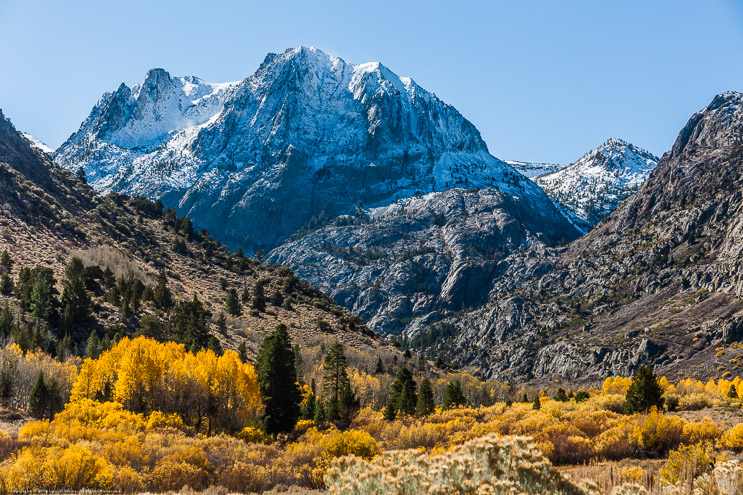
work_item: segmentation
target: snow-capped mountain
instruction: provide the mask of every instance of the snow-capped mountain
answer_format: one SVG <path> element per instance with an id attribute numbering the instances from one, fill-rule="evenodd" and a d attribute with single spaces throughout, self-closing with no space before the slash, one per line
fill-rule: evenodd
<path id="1" fill-rule="evenodd" d="M 380 63 L 350 64 L 314 48 L 298 47 L 279 54 L 269 54 L 254 75 L 238 83 L 211 84 L 192 77 L 172 77 L 162 69 L 151 70 L 143 83 L 130 88 L 123 84 L 114 92 L 104 94 L 80 128 L 54 154 L 55 159 L 70 170 L 83 166 L 90 183 L 100 192 L 118 191 L 161 199 L 230 244 L 252 250 L 274 248 L 314 218 L 330 218 L 353 212 L 356 207 L 383 206 L 401 198 L 453 188 L 495 188 L 523 202 L 525 210 L 547 222 L 567 223 L 538 186 L 490 154 L 477 129 L 456 110 L 406 77 L 400 77 Z M 574 235 L 568 224 L 568 239 Z"/>
<path id="2" fill-rule="evenodd" d="M 54 152 L 54 149 L 44 143 L 32 135 L 27 133 L 20 133 L 30 143 L 31 147 L 36 149 L 44 153 L 51 154 Z"/>
<path id="3" fill-rule="evenodd" d="M 585 232 L 597 224 L 600 219 L 614 211 L 621 200 L 636 192 L 657 164 L 659 159 L 647 151 L 619 139 L 609 139 L 595 150 L 589 152 L 572 164 L 553 172 L 538 176 L 533 179 L 549 196 L 567 210 L 568 215 L 574 215 L 573 223 Z"/>
<path id="4" fill-rule="evenodd" d="M 541 175 L 557 171 L 564 167 L 564 165 L 548 163 L 536 163 L 519 161 L 509 160 L 505 160 L 505 162 L 512 166 L 517 171 L 528 178 L 533 179 Z"/>

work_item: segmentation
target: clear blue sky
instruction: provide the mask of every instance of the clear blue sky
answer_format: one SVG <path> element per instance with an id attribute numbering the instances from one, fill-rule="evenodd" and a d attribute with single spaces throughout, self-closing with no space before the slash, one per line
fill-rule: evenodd
<path id="1" fill-rule="evenodd" d="M 403 1 L 220 1 L 118 0 L 75 1 L 0 0 L 0 106 L 17 127 L 56 147 L 75 131 L 103 92 L 113 90 L 122 82 L 137 84 L 151 67 L 163 67 L 175 75 L 193 75 L 215 82 L 243 79 L 253 73 L 268 52 L 279 52 L 296 45 L 312 45 L 351 62 L 380 61 L 400 75 L 412 76 L 418 83 L 458 109 L 479 128 L 492 153 L 500 158 L 569 163 L 610 137 L 624 138 L 659 155 L 669 149 L 686 120 L 722 90 L 743 90 L 743 0 L 685 0 Z"/>

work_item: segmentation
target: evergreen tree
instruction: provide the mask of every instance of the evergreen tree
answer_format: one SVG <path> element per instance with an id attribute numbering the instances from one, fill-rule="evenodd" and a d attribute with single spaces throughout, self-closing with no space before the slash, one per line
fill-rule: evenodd
<path id="1" fill-rule="evenodd" d="M 13 383 L 11 375 L 6 366 L 0 372 L 0 403 L 6 407 L 9 407 L 9 402 L 13 394 Z"/>
<path id="2" fill-rule="evenodd" d="M 463 392 L 461 381 L 457 380 L 456 381 L 448 383 L 445 392 L 443 404 L 443 408 L 444 410 L 466 405 L 466 399 Z"/>
<path id="3" fill-rule="evenodd" d="M 184 216 L 182 221 L 180 225 L 180 231 L 182 231 L 189 241 L 192 241 L 194 237 L 194 230 L 193 225 L 190 219 L 186 216 Z"/>
<path id="4" fill-rule="evenodd" d="M 0 266 L 4 267 L 5 268 L 7 273 L 10 273 L 12 269 L 13 261 L 7 249 L 5 249 L 0 257 Z"/>
<path id="5" fill-rule="evenodd" d="M 264 291 L 264 285 L 262 281 L 258 280 L 255 284 L 253 290 L 252 304 L 252 308 L 260 312 L 265 311 L 266 305 Z"/>
<path id="6" fill-rule="evenodd" d="M 272 305 L 276 307 L 280 307 L 284 303 L 284 299 L 282 293 L 278 290 L 272 294 L 272 295 L 270 299 L 271 306 Z"/>
<path id="7" fill-rule="evenodd" d="M 47 411 L 50 420 L 54 418 L 54 416 L 64 408 L 64 402 L 61 388 L 56 380 L 52 377 L 47 383 Z"/>
<path id="8" fill-rule="evenodd" d="M 158 276 L 158 281 L 153 291 L 153 302 L 157 308 L 163 311 L 169 311 L 174 305 L 172 294 L 167 284 L 167 276 L 164 270 L 161 270 Z"/>
<path id="9" fill-rule="evenodd" d="M 325 395 L 331 403 L 338 403 L 342 389 L 350 383 L 347 371 L 347 360 L 345 355 L 343 346 L 339 343 L 335 343 L 330 349 L 328 354 L 325 358 L 323 368 L 324 372 L 323 379 L 323 391 Z"/>
<path id="10" fill-rule="evenodd" d="M 100 353 L 99 339 L 96 330 L 92 330 L 88 339 L 85 352 L 85 357 L 90 358 L 97 359 Z"/>
<path id="11" fill-rule="evenodd" d="M 590 395 L 587 391 L 581 390 L 582 391 L 578 391 L 575 395 L 575 399 L 576 403 L 580 403 L 585 401 L 589 399 Z"/>
<path id="12" fill-rule="evenodd" d="M 248 362 L 247 348 L 246 345 L 245 340 L 243 340 L 238 347 L 237 352 L 241 362 L 246 363 Z"/>
<path id="13" fill-rule="evenodd" d="M 72 340 L 68 332 L 64 337 L 57 342 L 56 350 L 57 358 L 60 362 L 64 362 L 67 358 L 69 356 L 73 354 L 73 347 Z"/>
<path id="14" fill-rule="evenodd" d="M 638 368 L 633 377 L 632 382 L 627 392 L 625 400 L 625 414 L 631 414 L 649 411 L 651 407 L 655 406 L 662 409 L 664 402 L 662 388 L 650 365 L 645 365 Z"/>
<path id="15" fill-rule="evenodd" d="M 5 304 L 3 308 L 2 313 L 0 313 L 0 338 L 8 338 L 13 332 L 15 324 L 14 316 L 10 307 L 9 301 L 6 300 Z"/>
<path id="16" fill-rule="evenodd" d="M 84 167 L 79 167 L 75 173 L 75 177 L 76 179 L 84 184 L 87 184 L 87 179 L 86 174 L 83 168 Z"/>
<path id="17" fill-rule="evenodd" d="M 353 391 L 349 383 L 342 388 L 339 400 L 341 420 L 342 419 L 349 422 L 360 408 L 360 401 L 357 395 Z"/>
<path id="18" fill-rule="evenodd" d="M 566 392 L 563 388 L 558 388 L 558 389 L 553 398 L 555 401 L 562 402 L 567 402 L 569 399 Z"/>
<path id="19" fill-rule="evenodd" d="M 385 417 L 395 416 L 399 413 L 410 415 L 415 414 L 417 399 L 416 390 L 417 386 L 410 371 L 406 367 L 402 367 L 398 372 L 395 381 L 391 384 L 387 408 L 385 412 Z"/>
<path id="20" fill-rule="evenodd" d="M 49 403 L 49 392 L 45 382 L 43 372 L 39 372 L 36 383 L 32 389 L 29 397 L 28 414 L 38 419 L 44 419 Z"/>
<path id="21" fill-rule="evenodd" d="M 65 282 L 63 290 L 61 302 L 62 306 L 62 318 L 60 326 L 60 333 L 69 333 L 74 336 L 79 340 L 83 340 L 77 333 L 79 327 L 86 324 L 91 321 L 92 317 L 91 299 L 85 287 L 83 280 L 79 276 Z"/>
<path id="22" fill-rule="evenodd" d="M 727 397 L 733 400 L 739 399 L 739 395 L 734 384 L 732 382 L 731 385 L 727 395 Z"/>
<path id="23" fill-rule="evenodd" d="M 241 296 L 241 300 L 243 304 L 247 304 L 249 303 L 251 298 L 250 291 L 247 287 L 244 287 Z"/>
<path id="24" fill-rule="evenodd" d="M 223 349 L 220 342 L 219 341 L 216 337 L 212 335 L 209 339 L 208 345 L 208 349 L 212 350 L 217 356 L 221 356 L 223 353 Z"/>
<path id="25" fill-rule="evenodd" d="M 31 308 L 31 315 L 39 320 L 47 322 L 50 320 L 53 311 L 52 288 L 49 281 L 46 277 L 37 277 L 34 283 L 32 292 L 30 310 Z"/>
<path id="26" fill-rule="evenodd" d="M 291 431 L 294 427 L 300 415 L 301 392 L 296 381 L 297 376 L 291 342 L 285 324 L 279 324 L 274 332 L 263 340 L 257 359 L 256 364 L 259 386 L 265 409 L 263 421 L 266 432 L 272 434 Z"/>
<path id="27" fill-rule="evenodd" d="M 220 312 L 216 322 L 218 331 L 223 335 L 227 335 L 227 325 L 226 318 L 223 312 Z"/>
<path id="28" fill-rule="evenodd" d="M 539 394 L 537 394 L 532 405 L 532 409 L 535 410 L 540 410 L 541 408 L 541 402 Z"/>
<path id="29" fill-rule="evenodd" d="M 227 296 L 225 302 L 225 311 L 229 314 L 233 316 L 239 316 L 241 313 L 240 303 L 238 297 L 237 292 L 234 288 L 228 289 Z"/>
<path id="30" fill-rule="evenodd" d="M 429 379 L 424 377 L 421 383 L 416 406 L 416 415 L 420 417 L 429 415 L 433 412 L 435 408 L 433 392 Z"/>
<path id="31" fill-rule="evenodd" d="M 304 369 L 303 360 L 301 352 L 299 345 L 295 345 L 293 348 L 293 351 L 295 359 L 295 368 L 297 372 L 297 381 L 301 387 L 305 384 L 304 377 Z M 314 386 L 313 388 L 313 394 L 314 392 Z"/>
<path id="32" fill-rule="evenodd" d="M 375 374 L 384 374 L 385 372 L 384 365 L 382 359 L 378 356 L 375 369 Z"/>
<path id="33" fill-rule="evenodd" d="M 201 349 L 207 347 L 209 341 L 208 324 L 208 320 L 211 316 L 211 312 L 206 309 L 195 294 L 191 302 L 184 301 L 177 305 L 171 317 L 170 324 L 170 332 L 176 339 L 192 348 L 195 346 L 196 352 Z"/>
<path id="34" fill-rule="evenodd" d="M 0 294 L 7 296 L 12 294 L 14 287 L 14 285 L 11 277 L 7 272 L 0 277 Z"/>
<path id="35" fill-rule="evenodd" d="M 73 257 L 67 265 L 65 269 L 65 275 L 66 279 L 70 281 L 80 276 L 84 272 L 85 267 L 81 259 L 77 257 Z"/>
<path id="36" fill-rule="evenodd" d="M 302 406 L 301 411 L 301 418 L 307 420 L 313 420 L 315 416 L 315 407 L 316 399 L 313 391 Z"/>
<path id="37" fill-rule="evenodd" d="M 314 421 L 319 423 L 326 420 L 325 413 L 325 409 L 323 401 L 318 399 L 315 404 Z"/>

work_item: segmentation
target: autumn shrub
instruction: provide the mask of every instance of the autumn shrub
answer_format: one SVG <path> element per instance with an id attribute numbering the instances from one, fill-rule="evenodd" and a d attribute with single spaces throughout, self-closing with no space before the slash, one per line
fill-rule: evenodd
<path id="1" fill-rule="evenodd" d="M 701 392 L 702 393 L 696 393 L 680 396 L 677 408 L 680 410 L 698 410 L 706 408 L 711 407 L 712 403 L 705 393 Z"/>
<path id="2" fill-rule="evenodd" d="M 526 437 L 501 437 L 493 434 L 466 443 L 442 454 L 426 455 L 417 450 L 397 451 L 388 452 L 370 462 L 354 456 L 343 457 L 334 461 L 326 476 L 326 481 L 331 494 L 356 495 L 379 493 L 416 494 L 515 493 L 539 494 L 552 493 L 583 495 L 587 492 L 552 469 L 537 447 Z"/>
<path id="3" fill-rule="evenodd" d="M 735 426 L 731 428 L 723 434 L 720 440 L 721 444 L 726 448 L 737 451 L 743 451 L 743 423 L 740 423 Z"/>
<path id="4" fill-rule="evenodd" d="M 639 415 L 632 433 L 631 442 L 639 448 L 649 452 L 658 452 L 665 451 L 677 446 L 681 440 L 684 426 L 684 421 L 674 416 L 667 416 L 653 407 L 648 415 L 643 417 Z"/>
<path id="5" fill-rule="evenodd" d="M 632 432 L 632 427 L 626 423 L 621 423 L 602 432 L 594 438 L 594 447 L 596 455 L 601 459 L 612 460 L 618 460 L 629 457 L 634 453 L 635 449 L 632 445 L 630 439 Z"/>
<path id="6" fill-rule="evenodd" d="M 91 489 L 108 489 L 112 488 L 113 470 L 107 461 L 101 457 L 92 453 L 89 449 L 78 445 L 71 445 L 64 448 L 60 447 L 34 447 L 24 448 L 18 455 L 14 463 L 6 464 L 0 468 L 0 477 L 4 478 L 10 491 L 36 490 L 58 490 L 62 489 L 79 490 L 86 488 Z"/>
<path id="7" fill-rule="evenodd" d="M 677 449 L 670 451 L 668 458 L 659 472 L 663 479 L 666 483 L 675 484 L 681 481 L 688 482 L 709 471 L 712 466 L 712 448 L 710 444 L 700 442 L 692 445 L 682 445 Z"/>
<path id="8" fill-rule="evenodd" d="M 722 434 L 721 428 L 708 417 L 704 417 L 701 421 L 696 421 L 688 422 L 683 426 L 682 439 L 681 437 L 682 442 L 688 445 L 695 444 L 702 442 L 713 442 L 719 439 Z"/>
<path id="9" fill-rule="evenodd" d="M 587 402 L 588 407 L 598 410 L 606 410 L 618 413 L 623 413 L 625 404 L 625 396 L 620 394 L 608 394 L 604 395 L 599 395 L 591 397 Z"/>
<path id="10" fill-rule="evenodd" d="M 17 451 L 19 447 L 19 443 L 17 439 L 13 438 L 9 433 L 4 430 L 0 430 L 0 462 L 4 461 L 7 458 L 16 451 Z"/>

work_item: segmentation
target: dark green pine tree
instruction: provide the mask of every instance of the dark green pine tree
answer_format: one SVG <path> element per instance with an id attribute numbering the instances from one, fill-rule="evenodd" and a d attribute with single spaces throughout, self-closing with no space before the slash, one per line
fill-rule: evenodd
<path id="1" fill-rule="evenodd" d="M 295 368 L 297 372 L 297 381 L 301 387 L 305 384 L 304 375 L 304 369 L 303 360 L 301 352 L 299 345 L 295 345 L 293 348 L 293 351 L 295 359 Z M 313 386 L 313 394 L 314 392 L 314 384 Z"/>
<path id="2" fill-rule="evenodd" d="M 264 292 L 264 285 L 262 281 L 258 280 L 255 284 L 253 290 L 252 305 L 252 309 L 256 310 L 260 312 L 264 312 L 266 308 L 266 304 Z"/>
<path id="3" fill-rule="evenodd" d="M 186 216 L 184 216 L 182 221 L 180 225 L 180 229 L 185 235 L 189 241 L 192 241 L 194 237 L 194 230 L 193 225 L 190 219 Z"/>
<path id="4" fill-rule="evenodd" d="M 219 341 L 216 337 L 212 335 L 209 339 L 208 345 L 208 349 L 213 351 L 217 356 L 221 356 L 223 353 L 223 349 L 220 342 Z"/>
<path id="5" fill-rule="evenodd" d="M 338 403 L 342 389 L 350 383 L 347 371 L 347 360 L 344 351 L 343 345 L 339 343 L 335 343 L 330 349 L 328 354 L 325 358 L 323 366 L 324 373 L 323 378 L 323 391 L 330 403 Z"/>
<path id="6" fill-rule="evenodd" d="M 100 344 L 98 336 L 96 330 L 92 330 L 88 339 L 86 347 L 85 356 L 86 358 L 90 358 L 97 359 L 100 354 Z"/>
<path id="7" fill-rule="evenodd" d="M 295 362 L 290 339 L 285 324 L 279 324 L 274 332 L 264 339 L 258 354 L 256 364 L 259 386 L 265 409 L 263 421 L 266 432 L 272 434 L 291 431 L 295 426 L 300 414 L 301 392 L 296 380 Z"/>
<path id="8" fill-rule="evenodd" d="M 12 270 L 13 261 L 7 249 L 5 249 L 0 257 L 0 266 L 4 267 L 8 273 Z"/>
<path id="9" fill-rule="evenodd" d="M 429 415 L 434 411 L 435 407 L 432 387 L 429 379 L 424 377 L 421 383 L 416 406 L 416 415 L 420 417 Z"/>
<path id="10" fill-rule="evenodd" d="M 206 309 L 195 294 L 193 300 L 189 302 L 185 301 L 178 304 L 173 312 L 170 322 L 171 332 L 179 341 L 197 351 L 208 346 L 210 336 L 208 330 L 208 320 L 211 316 L 211 312 Z"/>
<path id="11" fill-rule="evenodd" d="M 315 416 L 315 406 L 316 400 L 314 392 L 312 392 L 301 408 L 301 418 L 307 420 L 313 420 Z"/>
<path id="12" fill-rule="evenodd" d="M 627 392 L 625 400 L 625 414 L 631 414 L 649 411 L 651 407 L 655 406 L 659 409 L 663 407 L 664 401 L 662 388 L 650 365 L 645 365 L 638 368 L 633 377 L 632 382 Z"/>
<path id="13" fill-rule="evenodd" d="M 53 308 L 52 291 L 52 287 L 47 277 L 42 276 L 38 276 L 34 282 L 31 297 L 31 302 L 30 307 L 32 316 L 42 321 L 48 322 L 52 315 Z"/>
<path id="14" fill-rule="evenodd" d="M 375 370 L 375 374 L 384 374 L 385 370 L 383 362 L 381 358 L 382 357 L 378 357 L 376 364 Z"/>
<path id="15" fill-rule="evenodd" d="M 153 291 L 153 302 L 157 308 L 163 311 L 169 311 L 174 305 L 172 294 L 167 283 L 167 276 L 164 270 L 161 270 L 158 276 L 158 281 Z"/>
<path id="16" fill-rule="evenodd" d="M 395 381 L 391 384 L 389 397 L 387 407 L 385 411 L 385 418 L 395 417 L 399 414 L 414 415 L 417 401 L 416 390 L 417 386 L 410 371 L 406 367 L 402 367 L 398 372 Z"/>
<path id="17" fill-rule="evenodd" d="M 225 301 L 225 311 L 229 314 L 233 316 L 239 316 L 241 313 L 241 308 L 236 289 L 230 288 L 227 293 Z"/>
<path id="18" fill-rule="evenodd" d="M 326 420 L 324 403 L 322 400 L 318 399 L 315 404 L 314 421 L 319 423 Z"/>
<path id="19" fill-rule="evenodd" d="M 11 295 L 13 292 L 14 286 L 13 281 L 11 277 L 8 273 L 4 273 L 0 278 L 0 293 L 6 296 Z"/>
<path id="20" fill-rule="evenodd" d="M 223 312 L 220 312 L 216 322 L 218 331 L 223 335 L 227 335 L 227 325 L 226 318 Z"/>
<path id="21" fill-rule="evenodd" d="M 85 337 L 78 335 L 79 328 L 92 320 L 92 306 L 91 299 L 86 289 L 83 281 L 81 277 L 77 276 L 71 280 L 66 281 L 64 286 L 61 300 L 62 308 L 62 316 L 60 324 L 60 334 L 69 333 L 79 341 Z"/>
<path id="22" fill-rule="evenodd" d="M 247 348 L 245 340 L 243 340 L 238 347 L 237 352 L 241 362 L 246 363 L 248 362 Z"/>
<path id="23" fill-rule="evenodd" d="M 727 397 L 733 400 L 739 399 L 739 395 L 734 384 L 731 383 L 731 384 Z"/>
<path id="24" fill-rule="evenodd" d="M 49 392 L 44 377 L 43 372 L 40 372 L 37 378 L 37 381 L 32 389 L 29 397 L 28 410 L 29 415 L 38 419 L 44 419 L 49 403 Z"/>
<path id="25" fill-rule="evenodd" d="M 537 394 L 532 405 L 532 409 L 535 410 L 540 410 L 541 408 L 541 402 L 539 394 Z"/>
<path id="26" fill-rule="evenodd" d="M 5 304 L 3 308 L 2 313 L 0 313 L 0 337 L 5 338 L 9 337 L 13 333 L 15 325 L 14 317 L 12 311 L 10 307 L 9 301 L 6 300 Z"/>
<path id="27" fill-rule="evenodd" d="M 445 392 L 443 404 L 443 408 L 444 410 L 466 405 L 466 399 L 464 395 L 461 383 L 458 379 L 453 382 L 448 383 Z"/>
<path id="28" fill-rule="evenodd" d="M 563 388 L 558 388 L 558 389 L 554 396 L 553 397 L 554 400 L 560 402 L 566 402 L 569 400 L 568 396 L 566 392 Z"/>

